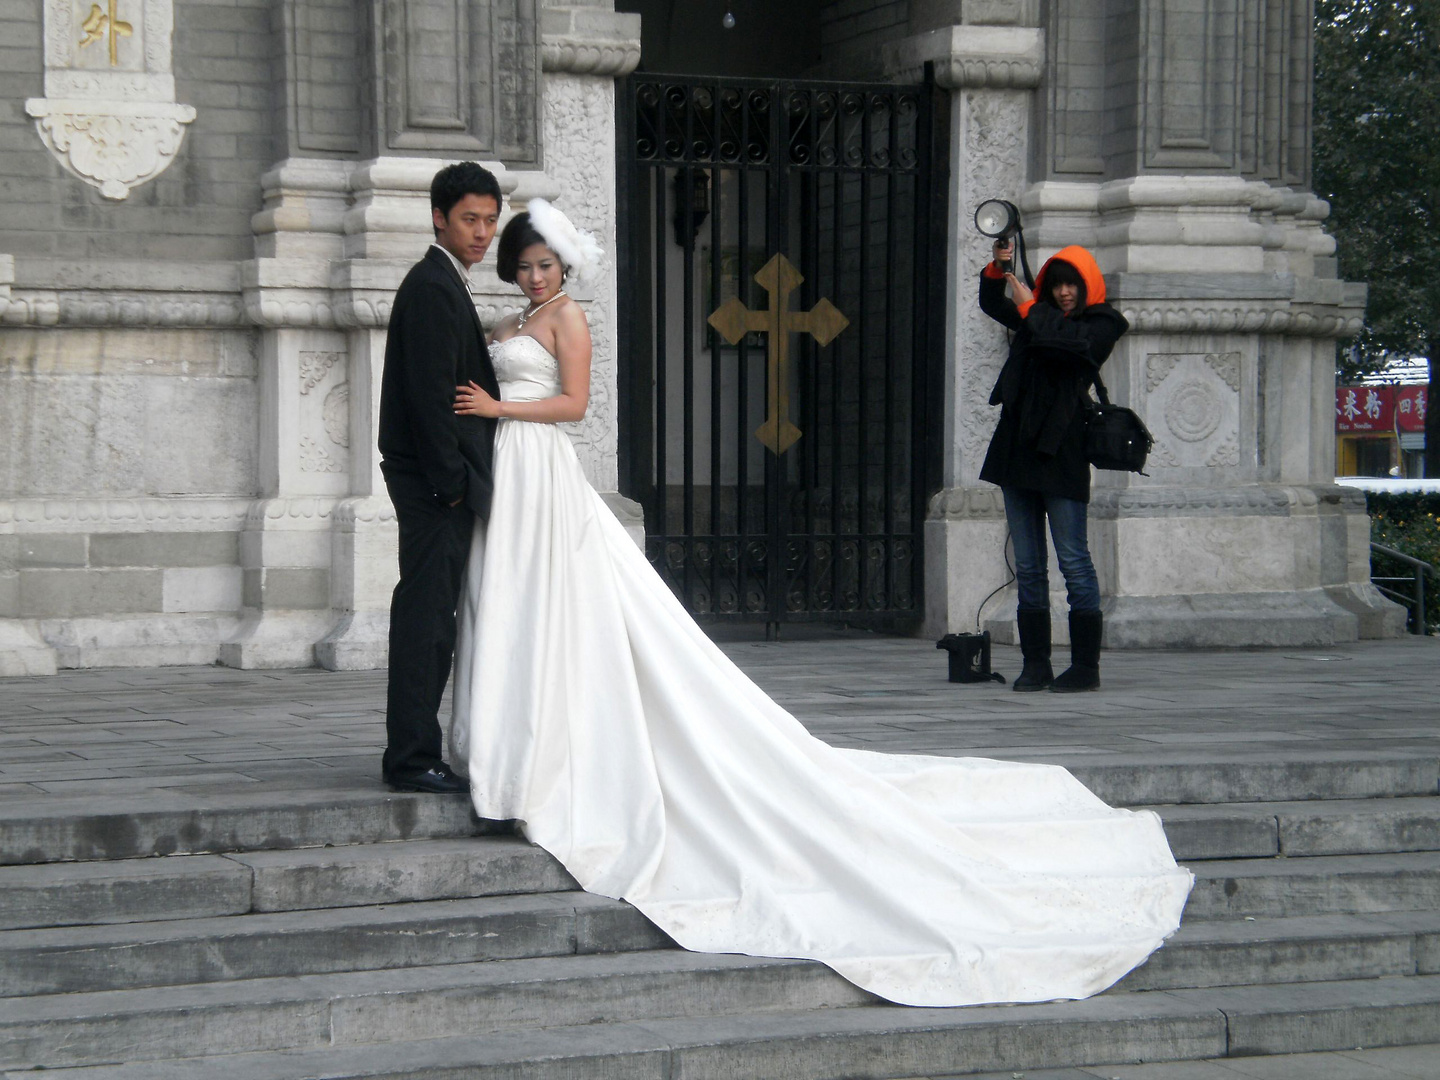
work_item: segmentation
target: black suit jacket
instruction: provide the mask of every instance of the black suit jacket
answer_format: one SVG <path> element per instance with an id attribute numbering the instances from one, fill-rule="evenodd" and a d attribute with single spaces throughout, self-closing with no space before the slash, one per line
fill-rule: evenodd
<path id="1" fill-rule="evenodd" d="M 493 444 L 497 420 L 453 414 L 456 387 L 473 380 L 498 399 L 499 388 L 482 329 L 468 291 L 445 254 L 433 247 L 408 273 L 396 295 L 389 323 L 382 382 L 378 441 L 386 483 L 422 486 L 447 506 L 459 499 L 482 519 L 488 519 L 493 488 Z"/>

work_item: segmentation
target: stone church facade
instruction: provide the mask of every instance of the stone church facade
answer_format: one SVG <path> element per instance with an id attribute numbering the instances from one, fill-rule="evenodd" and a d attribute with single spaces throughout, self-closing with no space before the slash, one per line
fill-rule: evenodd
<path id="1" fill-rule="evenodd" d="M 1362 503 L 1333 484 L 1333 343 L 1358 327 L 1364 288 L 1337 280 L 1324 203 L 1308 192 L 1310 35 L 1308 0 L 1107 0 L 1084 6 L 1038 0 L 837 0 L 796 4 L 489 0 L 0 0 L 0 375 L 0 674 L 100 665 L 382 666 L 397 537 L 374 453 L 378 383 L 390 297 L 428 241 L 428 180 L 442 161 L 476 159 L 494 169 L 511 206 L 545 195 L 618 252 L 617 118 L 631 71 L 915 82 L 929 73 L 949 112 L 944 268 L 943 429 L 924 529 L 924 631 L 965 630 L 1004 575 L 1004 520 L 997 492 L 976 478 L 994 416 L 984 403 L 1004 352 L 1003 336 L 974 306 L 975 275 L 987 255 L 969 215 L 982 198 L 1009 197 L 1024 211 L 1030 248 L 1042 256 L 1072 242 L 1092 248 L 1133 328 L 1105 369 L 1112 395 L 1144 414 L 1157 439 L 1149 476 L 1098 474 L 1090 527 L 1114 646 L 1329 642 L 1398 632 L 1401 616 L 1368 585 L 1368 524 Z M 571 432 L 589 478 L 640 540 L 646 521 L 623 491 L 620 445 L 633 405 L 620 390 L 620 327 L 629 299 L 612 272 L 584 296 L 596 345 L 591 411 Z M 478 273 L 477 306 L 487 326 L 521 305 L 488 263 Z M 1010 631 L 1002 593 L 980 614 L 1002 638 Z"/>

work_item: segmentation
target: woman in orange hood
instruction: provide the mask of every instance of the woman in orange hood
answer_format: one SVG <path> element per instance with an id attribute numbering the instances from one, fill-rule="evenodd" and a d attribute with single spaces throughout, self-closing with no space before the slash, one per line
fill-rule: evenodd
<path id="1" fill-rule="evenodd" d="M 1011 241 L 995 243 L 995 259 L 982 272 L 979 296 L 981 310 L 1013 332 L 1008 359 L 988 400 L 1003 409 L 979 477 L 1001 487 L 1015 552 L 1018 599 L 1017 622 L 1024 665 L 1014 690 L 1070 692 L 1098 689 L 1102 620 L 1099 589 L 1087 538 L 1090 467 L 1084 453 L 1084 408 L 1091 382 L 1129 323 L 1106 302 L 1105 282 L 1092 255 L 1081 246 L 1066 247 L 1044 264 L 1033 290 L 999 265 L 1013 257 Z M 1047 518 L 1068 593 L 1072 665 L 1056 679 L 1050 666 L 1051 632 L 1045 527 Z"/>

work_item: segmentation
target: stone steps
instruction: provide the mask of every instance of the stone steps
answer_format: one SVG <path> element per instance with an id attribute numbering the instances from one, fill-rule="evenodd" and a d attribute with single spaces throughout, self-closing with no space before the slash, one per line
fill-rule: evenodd
<path id="1" fill-rule="evenodd" d="M 956 1009 L 908 1009 L 882 1005 L 533 1028 L 380 1044 L 329 1043 L 314 1049 L 257 1052 L 84 1067 L 66 1072 L 72 1080 L 410 1080 L 557 1080 L 625 1078 L 707 1080 L 777 1077 L 793 1080 L 951 1075 L 1024 1067 L 1034 1069 L 1143 1061 L 1184 1061 L 1230 1055 L 1281 1054 L 1422 1043 L 1440 1029 L 1440 976 L 1416 976 L 1325 983 L 1102 995 L 1083 1002 Z M 12 1069 L 4 1080 L 21 1080 L 32 1073 Z"/>
<path id="2" fill-rule="evenodd" d="M 57 926 L 199 918 L 259 912 L 272 912 L 557 891 L 579 888 L 563 867 L 546 852 L 516 837 L 470 837 L 452 840 L 432 840 L 210 855 L 190 855 L 114 861 L 0 867 L 0 930 Z"/>
<path id="3" fill-rule="evenodd" d="M 1102 1064 L 1080 1069 L 1026 1069 L 1023 1080 L 1256 1080 L 1257 1075 L 1278 1080 L 1435 1080 L 1435 1062 L 1440 1061 L 1440 1042 L 1377 1048 L 1354 1048 L 1241 1059 L 1208 1059 L 1183 1063 Z M 968 1074 L 967 1080 L 1017 1080 L 1014 1070 Z M 937 1080 L 917 1076 L 906 1080 Z"/>
<path id="4" fill-rule="evenodd" d="M 1047 759 L 1066 766 L 1083 784 L 1111 805 L 1124 806 L 1308 801 L 1435 796 L 1440 775 L 1440 757 L 1417 753 L 1359 750 L 1338 754 L 1330 750 L 1297 749 L 1274 761 L 1270 755 L 1186 752 L 1117 755 L 1111 760 L 1093 755 L 1068 760 L 1064 755 L 1047 755 Z"/>
<path id="5" fill-rule="evenodd" d="M 479 829 L 466 798 L 389 793 L 378 788 L 372 791 L 229 791 L 205 797 L 177 792 L 154 793 L 143 798 L 68 797 L 0 807 L 0 866 L 72 861 L 129 859 L 159 855 L 219 853 L 365 844 L 404 840 L 474 836 Z M 1108 763 L 1090 758 L 1069 765 L 1072 772 L 1111 805 L 1167 807 L 1176 820 L 1194 821 L 1217 804 L 1275 804 L 1332 800 L 1389 800 L 1436 795 L 1440 760 L 1423 756 L 1357 751 L 1341 758 L 1312 751 L 1300 751 L 1285 761 L 1188 759 L 1181 755 L 1154 759 L 1125 756 Z M 1263 807 L 1236 807 L 1236 821 L 1264 820 Z"/>
<path id="6" fill-rule="evenodd" d="M 584 893 L 549 854 L 514 837 L 484 836 L 465 798 L 324 792 L 163 793 L 139 802 L 69 797 L 0 811 L 0 1072 L 8 1079 L 39 1065 L 81 1080 L 372 1078 L 716 1077 L 901 1077 L 1306 1051 L 1430 1042 L 1440 1025 L 1440 773 L 1433 758 L 1363 753 L 1329 760 L 1301 751 L 1295 761 L 1090 761 L 1074 770 L 1110 802 L 1156 808 L 1179 859 L 1198 875 L 1181 931 L 1115 989 L 1086 1002 L 938 1010 L 888 1007 L 813 962 L 683 953 L 628 905 Z"/>
<path id="7" fill-rule="evenodd" d="M 1440 799 L 1433 795 L 1426 797 L 1374 798 L 1150 807 L 1161 815 L 1173 850 L 1178 860 L 1295 857 L 1417 851 L 1440 851 Z"/>
<path id="8" fill-rule="evenodd" d="M 469 800 L 466 796 L 405 795 L 377 790 L 373 792 L 231 792 L 206 798 L 175 793 L 156 793 L 143 799 L 68 798 L 0 807 L 0 865 L 27 865 L 52 862 L 128 859 L 160 855 L 275 850 L 470 836 L 478 831 Z"/>
<path id="9" fill-rule="evenodd" d="M 1355 915 L 1310 916 L 1273 919 L 1188 920 L 1145 964 L 1124 978 L 1118 986 L 1126 990 L 1164 990 L 1246 985 L 1252 983 L 1297 983 L 1440 974 L 1440 911 L 1424 911 Z"/>
<path id="10" fill-rule="evenodd" d="M 95 923 L 174 919 L 574 889 L 575 882 L 548 853 L 514 838 L 461 836 L 455 839 L 374 842 L 195 855 L 0 866 L 0 930 Z M 1271 872 L 1250 867 L 1216 867 L 1216 861 L 1265 860 L 1350 854 L 1440 851 L 1440 797 L 1158 807 L 1178 860 L 1196 863 L 1202 877 L 1246 882 L 1246 897 L 1260 904 L 1256 875 L 1269 879 Z M 393 832 L 397 816 L 407 817 L 406 829 L 474 830 L 474 823 L 456 800 L 372 799 L 364 804 L 376 832 Z M 1197 892 L 1191 908 L 1197 914 L 1275 915 L 1288 913 L 1283 895 L 1251 910 L 1230 894 L 1222 902 Z M 256 811 L 263 823 L 231 831 L 236 838 L 261 831 L 268 842 L 285 836 L 278 824 L 295 816 L 294 806 Z M 1382 877 L 1416 863 L 1379 863 Z M 1308 912 L 1346 910 L 1342 891 L 1328 906 Z M 1339 863 L 1305 864 L 1326 875 Z M 1276 873 L 1310 876 L 1288 863 Z M 1349 874 L 1331 887 L 1354 886 L 1359 879 Z"/>
<path id="11" fill-rule="evenodd" d="M 875 1004 L 877 1000 L 815 962 L 707 954 L 673 950 L 547 957 L 152 988 L 42 996 L 6 1002 L 0 1013 L 0 1070 L 39 1060 L 58 1066 L 215 1054 L 406 1041 L 534 1027 L 539 1016 L 547 1026 L 568 1026 L 686 1016 L 709 1016 Z"/>
<path id="12" fill-rule="evenodd" d="M 876 1004 L 876 1000 L 817 963 L 657 950 L 616 953 L 582 953 L 289 976 L 240 978 L 200 984 L 41 995 L 8 1000 L 0 1014 L 0 1070 L 42 1059 L 52 1067 L 135 1060 L 437 1038 L 458 1032 L 477 1034 L 532 1026 L 543 1015 L 546 1027 L 776 1011 L 818 1010 Z M 1349 917 L 1189 924 L 1112 993 L 1242 985 L 1262 980 L 1272 983 L 1316 982 L 1440 974 L 1440 914 L 1424 913 L 1405 918 Z"/>
<path id="13" fill-rule="evenodd" d="M 1187 918 L 1279 917 L 1330 914 L 1433 910 L 1440 906 L 1440 852 L 1210 861 L 1192 865 L 1197 880 L 1184 912 Z"/>
<path id="14" fill-rule="evenodd" d="M 629 905 L 584 893 L 566 892 L 273 913 L 185 920 L 0 932 L 0 998 L 348 971 L 377 970 L 502 959 L 649 949 L 670 946 L 670 941 Z"/>
<path id="15" fill-rule="evenodd" d="M 276 913 L 575 890 L 575 882 L 549 854 L 516 838 L 473 837 L 464 839 L 116 861 L 0 867 L 0 958 L 14 930 L 165 920 L 210 919 L 254 913 Z M 1367 855 L 1195 860 L 1191 866 L 1198 878 L 1186 910 L 1189 918 L 1281 917 L 1338 913 L 1423 910 L 1440 897 L 1440 852 L 1421 851 Z"/>

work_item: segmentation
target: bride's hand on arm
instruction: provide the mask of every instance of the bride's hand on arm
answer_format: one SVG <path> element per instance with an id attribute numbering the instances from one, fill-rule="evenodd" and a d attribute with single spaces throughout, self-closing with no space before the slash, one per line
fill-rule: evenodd
<path id="1" fill-rule="evenodd" d="M 458 415 L 470 415 L 491 418 L 501 417 L 501 403 L 472 380 L 468 385 L 456 387 L 456 399 L 453 411 Z"/>

